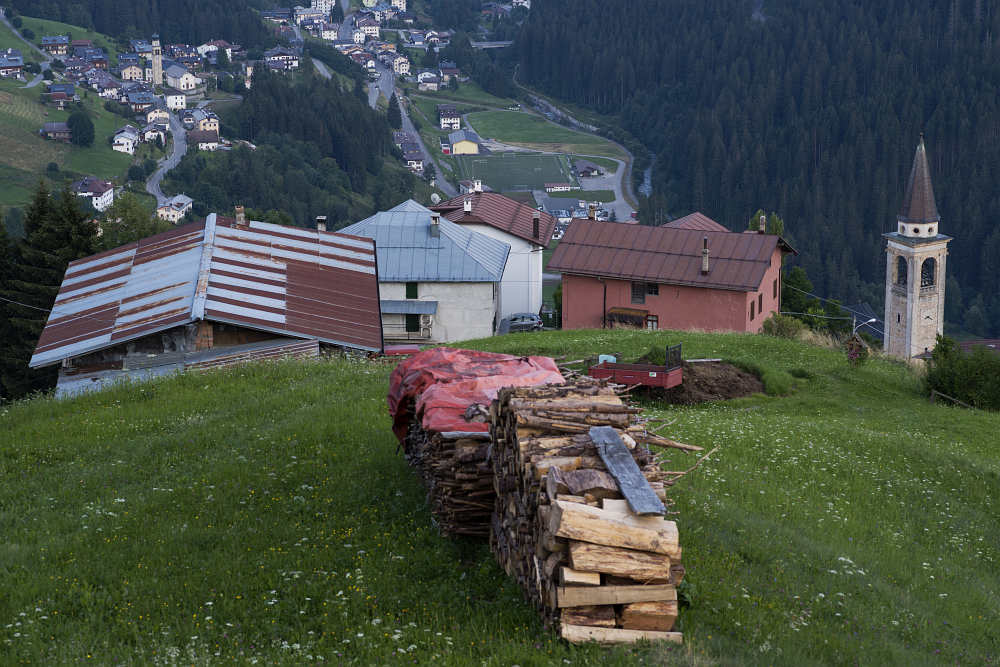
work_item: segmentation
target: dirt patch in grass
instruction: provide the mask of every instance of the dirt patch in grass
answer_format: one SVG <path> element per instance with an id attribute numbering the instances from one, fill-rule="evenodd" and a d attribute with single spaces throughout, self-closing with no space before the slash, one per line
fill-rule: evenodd
<path id="1" fill-rule="evenodd" d="M 756 393 L 764 393 L 764 386 L 758 378 L 737 368 L 730 364 L 719 362 L 704 362 L 694 363 L 682 362 L 683 372 L 683 381 L 681 385 L 667 389 L 657 388 L 649 388 L 649 398 L 675 404 L 692 405 L 705 402 L 731 399 L 749 396 Z M 635 363 L 650 363 L 643 357 Z"/>
<path id="2" fill-rule="evenodd" d="M 510 141 L 504 141 L 503 143 L 513 146 L 544 152 L 549 152 L 573 154 L 578 154 L 581 152 L 588 152 L 595 155 L 600 155 L 625 159 L 626 156 L 617 147 L 610 143 L 600 144 L 562 143 L 530 143 Z"/>

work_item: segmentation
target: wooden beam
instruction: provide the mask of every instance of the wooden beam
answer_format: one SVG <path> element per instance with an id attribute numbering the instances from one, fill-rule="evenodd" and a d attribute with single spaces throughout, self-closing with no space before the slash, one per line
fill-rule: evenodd
<path id="1" fill-rule="evenodd" d="M 678 644 L 682 642 L 682 634 L 678 632 L 662 632 L 595 627 L 568 625 L 563 625 L 560 630 L 560 636 L 570 642 L 576 644 L 592 641 L 602 644 L 634 643 L 640 640 L 657 641 L 670 641 Z"/>
<path id="2" fill-rule="evenodd" d="M 556 602 L 558 608 L 613 604 L 628 604 L 638 602 L 669 602 L 676 601 L 676 588 L 672 585 L 638 585 L 634 586 L 609 586 L 591 587 L 579 586 L 565 587 L 561 586 L 556 588 Z"/>
<path id="3" fill-rule="evenodd" d="M 674 560 L 680 561 L 679 535 L 675 523 L 656 517 L 637 517 L 584 505 L 555 500 L 550 506 L 548 529 L 551 535 L 592 543 L 669 555 Z"/>

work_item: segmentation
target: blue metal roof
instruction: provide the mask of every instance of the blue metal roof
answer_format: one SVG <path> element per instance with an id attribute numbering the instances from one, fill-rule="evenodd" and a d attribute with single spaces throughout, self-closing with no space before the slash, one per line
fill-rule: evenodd
<path id="1" fill-rule="evenodd" d="M 405 202 L 392 211 L 382 212 L 339 231 L 343 233 L 371 238 L 376 241 L 379 280 L 386 282 L 500 282 L 510 250 L 509 245 L 493 238 L 471 231 L 444 218 L 440 218 L 440 235 L 431 237 L 431 212 L 418 204 Z"/>
<path id="2" fill-rule="evenodd" d="M 380 300 L 380 309 L 382 314 L 436 314 L 438 302 L 433 300 Z"/>

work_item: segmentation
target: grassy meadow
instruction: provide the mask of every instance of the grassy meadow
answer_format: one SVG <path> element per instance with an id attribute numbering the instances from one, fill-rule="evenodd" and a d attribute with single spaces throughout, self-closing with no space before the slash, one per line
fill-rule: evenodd
<path id="1" fill-rule="evenodd" d="M 852 370 L 840 352 L 791 341 L 751 335 L 595 330 L 522 334 L 465 342 L 465 347 L 518 354 L 571 355 L 621 351 L 629 361 L 650 349 L 683 341 L 684 358 L 726 358 L 761 373 L 787 372 L 795 379 L 791 393 L 682 408 L 639 399 L 648 416 L 672 421 L 661 433 L 718 451 L 671 489 L 688 573 L 681 590 L 684 646 L 574 647 L 557 641 L 498 568 L 485 544 L 439 538 L 420 483 L 398 453 L 384 405 L 391 365 L 336 361 L 245 366 L 130 385 L 69 399 L 40 398 L 0 408 L 0 663 L 372 665 L 886 665 L 987 664 L 997 661 L 999 569 L 997 548 L 998 466 L 994 449 L 1000 416 L 928 403 L 910 366 L 876 359 Z M 696 459 L 670 451 L 668 469 L 685 470 Z"/>
<path id="2" fill-rule="evenodd" d="M 30 62 L 40 62 L 42 59 L 41 55 L 31 49 L 4 23 L 0 23 L 0 50 L 4 50 L 13 48 L 21 50 L 25 63 Z M 29 81 L 32 76 L 28 76 Z"/>
<path id="3" fill-rule="evenodd" d="M 23 27 L 30 28 L 35 34 L 35 38 L 31 41 L 41 50 L 42 38 L 46 36 L 65 35 L 77 40 L 87 39 L 91 40 L 94 46 L 103 48 L 108 52 L 110 63 L 117 63 L 118 50 L 115 42 L 112 38 L 97 32 L 89 31 L 84 28 L 64 23 L 31 17 L 22 16 Z"/>
<path id="4" fill-rule="evenodd" d="M 616 198 L 614 191 L 608 190 L 581 190 L 583 189 L 569 192 L 559 192 L 547 193 L 550 198 L 561 198 L 575 200 L 584 199 L 591 202 L 596 201 L 604 203 L 614 202 Z M 581 184 L 586 184 L 586 179 L 581 179 Z"/>
<path id="5" fill-rule="evenodd" d="M 132 156 L 112 150 L 107 140 L 118 127 L 127 124 L 127 120 L 104 110 L 95 92 L 84 98 L 84 90 L 78 89 L 84 109 L 90 114 L 95 126 L 95 141 L 90 147 L 84 148 L 41 138 L 37 132 L 47 122 L 58 122 L 67 120 L 71 112 L 44 106 L 40 103 L 40 95 L 45 89 L 44 84 L 31 88 L 20 88 L 20 83 L 9 80 L 0 80 L 0 174 L 4 174 L 0 185 L 0 201 L 8 205 L 19 205 L 26 202 L 37 185 L 39 176 L 50 162 L 56 162 L 61 169 L 111 179 L 125 174 L 132 161 Z"/>
<path id="6" fill-rule="evenodd" d="M 534 113 L 496 110 L 473 114 L 468 117 L 469 123 L 480 136 L 495 138 L 502 143 L 542 151 L 578 154 L 587 154 L 626 159 L 622 150 L 602 137 L 571 130 L 567 127 L 549 122 L 543 117 Z"/>

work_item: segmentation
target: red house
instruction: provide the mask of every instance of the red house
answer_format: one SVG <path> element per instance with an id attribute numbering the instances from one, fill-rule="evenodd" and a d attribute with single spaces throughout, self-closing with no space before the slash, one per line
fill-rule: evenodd
<path id="1" fill-rule="evenodd" d="M 546 270 L 562 273 L 562 328 L 594 328 L 622 323 L 642 325 L 649 329 L 660 329 L 757 332 L 770 312 L 780 312 L 779 273 L 783 254 L 798 254 L 781 237 L 755 232 L 742 233 L 681 227 L 652 227 L 591 220 L 574 220 L 556 250 Z"/>

